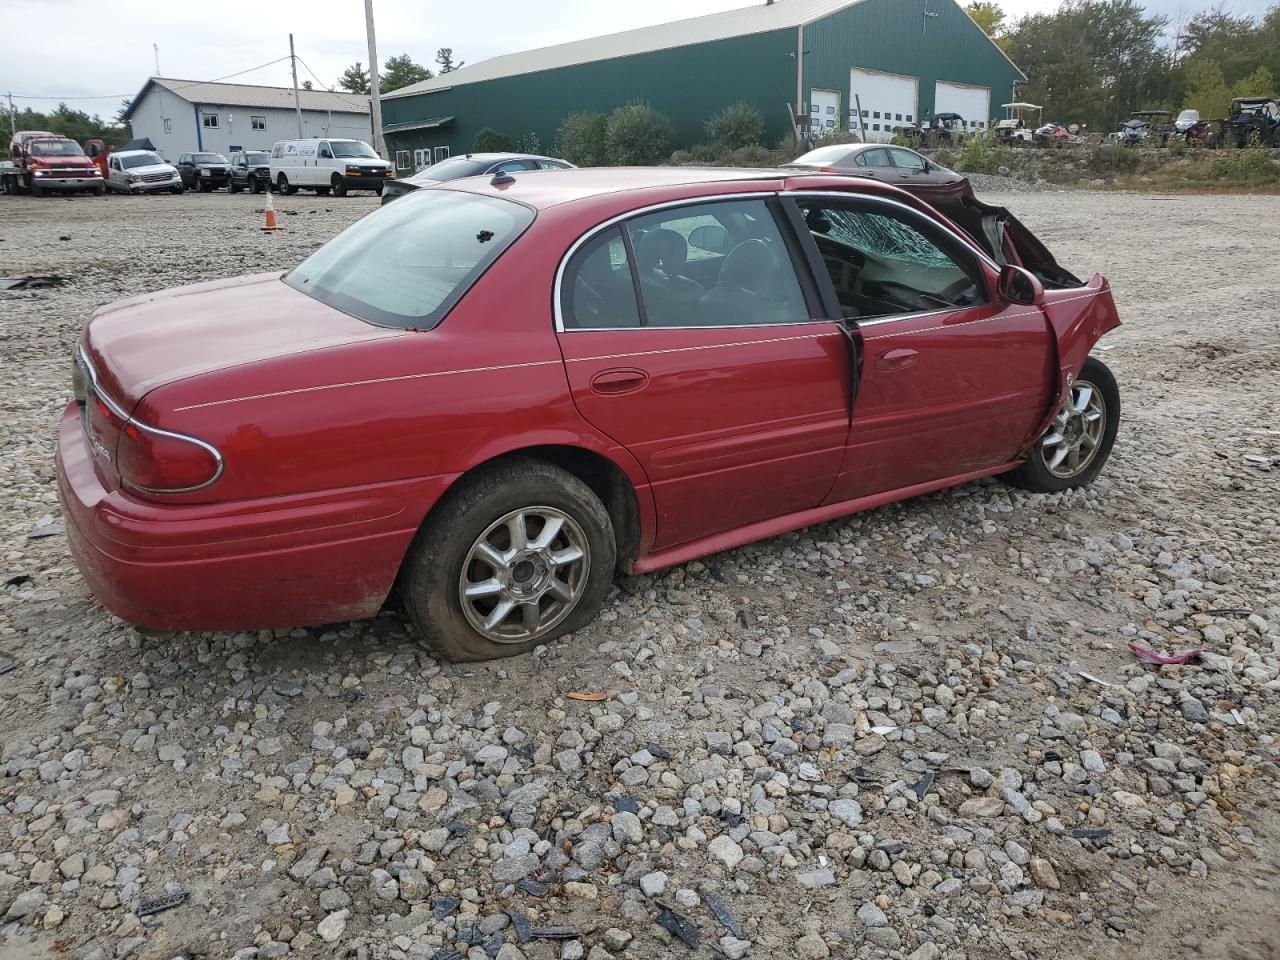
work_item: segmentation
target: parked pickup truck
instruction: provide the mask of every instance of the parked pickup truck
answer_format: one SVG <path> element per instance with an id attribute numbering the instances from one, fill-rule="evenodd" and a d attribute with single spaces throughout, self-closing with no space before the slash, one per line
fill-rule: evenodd
<path id="1" fill-rule="evenodd" d="M 206 192 L 227 186 L 229 165 L 227 158 L 217 153 L 200 152 L 181 155 L 176 165 L 185 187 L 196 189 L 200 192 Z"/>
<path id="2" fill-rule="evenodd" d="M 61 135 L 43 131 L 16 131 L 10 145 L 10 155 L 13 166 L 0 169 L 0 189 L 7 194 L 29 192 L 34 196 L 41 196 L 47 192 L 86 191 L 101 195 L 105 192 L 105 183 L 101 172 L 77 142 Z"/>

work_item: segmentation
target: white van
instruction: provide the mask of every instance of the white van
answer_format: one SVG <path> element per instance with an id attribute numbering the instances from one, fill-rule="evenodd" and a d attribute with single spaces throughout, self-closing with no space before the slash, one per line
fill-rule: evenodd
<path id="1" fill-rule="evenodd" d="M 274 144 L 269 161 L 271 179 L 280 193 L 292 194 L 302 187 L 314 189 L 317 194 L 344 196 L 350 189 L 371 190 L 381 193 L 383 183 L 394 177 L 393 165 L 379 158 L 368 144 L 359 140 L 328 138 L 280 141 Z"/>

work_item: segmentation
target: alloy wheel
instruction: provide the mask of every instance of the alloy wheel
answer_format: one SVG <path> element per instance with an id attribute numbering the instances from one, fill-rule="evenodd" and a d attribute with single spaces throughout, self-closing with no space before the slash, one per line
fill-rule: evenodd
<path id="1" fill-rule="evenodd" d="M 1040 455 L 1047 470 L 1058 478 L 1071 478 L 1085 470 L 1097 455 L 1106 427 L 1106 404 L 1101 391 L 1094 384 L 1078 379 L 1071 386 L 1040 445 Z"/>
<path id="2" fill-rule="evenodd" d="M 567 513 L 549 506 L 529 506 L 510 512 L 489 525 L 474 542 L 464 560 L 458 585 L 460 605 L 471 627 L 488 640 L 499 643 L 524 643 L 551 631 L 575 609 L 587 585 L 591 557 L 589 542 L 581 526 Z"/>

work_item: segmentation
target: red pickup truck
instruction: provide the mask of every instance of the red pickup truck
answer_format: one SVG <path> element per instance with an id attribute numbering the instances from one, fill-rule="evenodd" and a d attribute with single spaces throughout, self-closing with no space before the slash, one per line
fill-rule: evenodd
<path id="1" fill-rule="evenodd" d="M 10 145 L 11 166 L 0 167 L 0 186 L 6 194 L 30 191 L 33 196 L 41 196 L 47 192 L 76 191 L 85 190 L 101 196 L 105 191 L 105 181 L 99 167 L 88 157 L 77 142 L 61 135 L 43 131 L 16 131 Z"/>

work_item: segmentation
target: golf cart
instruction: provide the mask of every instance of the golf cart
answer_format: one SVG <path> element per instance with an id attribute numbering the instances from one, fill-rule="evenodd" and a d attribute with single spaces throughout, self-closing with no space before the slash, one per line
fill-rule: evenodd
<path id="1" fill-rule="evenodd" d="M 1228 117 L 1222 122 L 1224 143 L 1242 148 L 1249 146 L 1280 146 L 1280 105 L 1274 97 L 1239 97 L 1232 100 Z"/>
<path id="2" fill-rule="evenodd" d="M 1014 102 L 1001 105 L 1007 110 L 1007 117 L 997 122 L 995 129 L 996 141 L 1012 145 L 1031 145 L 1035 139 L 1035 129 L 1041 125 L 1042 106 L 1023 102 Z M 1035 115 L 1034 121 L 1028 123 L 1026 115 L 1034 111 Z"/>

